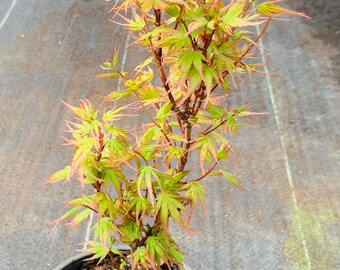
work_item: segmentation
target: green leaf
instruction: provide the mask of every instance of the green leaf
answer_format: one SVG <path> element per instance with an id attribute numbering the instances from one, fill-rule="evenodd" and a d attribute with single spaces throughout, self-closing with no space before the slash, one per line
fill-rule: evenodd
<path id="1" fill-rule="evenodd" d="M 68 218 L 75 215 L 77 212 L 79 208 L 80 207 L 75 207 L 73 208 L 72 208 L 65 213 L 63 213 L 65 214 L 56 221 L 59 222 Z"/>
<path id="2" fill-rule="evenodd" d="M 141 231 L 139 226 L 135 221 L 129 220 L 127 222 L 122 225 L 118 227 L 119 231 L 122 233 L 123 237 L 121 240 L 122 241 L 125 243 L 131 243 L 136 239 L 140 238 L 141 236 Z"/>
<path id="3" fill-rule="evenodd" d="M 85 159 L 87 159 L 92 151 L 92 149 L 96 143 L 95 139 L 93 138 L 87 138 L 79 147 L 76 151 L 73 157 L 72 163 L 72 167 L 71 174 L 73 174 L 73 173 Z"/>
<path id="4" fill-rule="evenodd" d="M 199 18 L 195 18 L 195 20 L 188 25 L 189 34 L 190 33 L 194 32 L 193 31 L 201 29 L 206 27 L 209 22 L 208 21 L 205 17 L 197 17 Z"/>
<path id="5" fill-rule="evenodd" d="M 69 205 L 78 206 L 78 207 L 81 206 L 85 206 L 91 204 L 93 201 L 93 195 L 89 195 L 91 196 L 84 196 L 77 198 L 74 199 L 69 201 L 68 202 Z"/>
<path id="6" fill-rule="evenodd" d="M 91 254 L 95 254 L 89 259 L 100 259 L 99 262 L 103 260 L 109 252 L 109 248 L 108 250 L 105 246 L 104 248 L 101 243 L 93 241 L 86 241 L 87 245 L 91 247 L 89 249 L 88 247 L 85 251 Z"/>
<path id="7" fill-rule="evenodd" d="M 119 91 L 114 91 L 107 95 L 106 98 L 112 100 L 117 100 L 128 97 L 132 94 L 132 91 L 129 89 L 125 89 L 127 90 Z M 107 115 L 106 117 L 108 117 Z"/>
<path id="8" fill-rule="evenodd" d="M 140 247 L 134 251 L 132 255 L 132 258 L 133 266 L 142 265 L 145 269 L 149 268 L 147 266 L 147 256 L 145 247 Z"/>
<path id="9" fill-rule="evenodd" d="M 88 218 L 90 214 L 91 210 L 87 208 L 83 210 L 78 214 L 74 217 L 72 221 L 66 224 L 66 225 L 70 226 L 74 226 L 78 224 Z"/>
<path id="10" fill-rule="evenodd" d="M 178 196 L 169 194 L 161 193 L 157 198 L 156 208 L 160 216 L 160 219 L 163 226 L 167 227 L 168 225 L 168 220 L 169 216 L 174 219 L 177 223 L 182 224 L 185 222 L 183 216 L 180 211 L 185 209 Z"/>
<path id="11" fill-rule="evenodd" d="M 210 103 L 209 102 L 207 108 L 206 106 L 206 111 L 210 113 L 213 119 L 219 119 L 223 117 L 226 113 L 224 109 L 218 106 L 216 106 Z"/>
<path id="12" fill-rule="evenodd" d="M 111 139 L 113 140 L 108 140 L 106 143 L 106 145 L 111 155 L 112 154 L 118 156 L 126 156 L 126 152 L 127 148 L 125 144 L 125 143 L 118 139 Z"/>
<path id="13" fill-rule="evenodd" d="M 178 247 L 173 244 L 171 244 L 168 250 L 168 251 L 175 260 L 175 261 L 180 263 L 181 262 L 182 262 L 184 258 L 184 254 L 178 249 Z"/>
<path id="14" fill-rule="evenodd" d="M 183 155 L 183 151 L 184 151 L 182 147 L 177 146 L 173 145 L 172 145 L 166 148 L 166 150 L 167 154 L 166 152 L 166 157 L 170 163 L 175 157 L 177 158 L 179 158 Z"/>
<path id="15" fill-rule="evenodd" d="M 156 117 L 157 118 L 159 122 L 163 123 L 166 119 L 168 119 L 171 113 L 171 110 L 173 106 L 170 102 L 167 102 L 161 106 L 158 110 Z"/>
<path id="16" fill-rule="evenodd" d="M 199 200 L 203 206 L 204 202 L 203 197 L 206 192 L 206 188 L 201 184 L 199 182 L 193 181 L 194 182 L 189 182 L 183 186 L 182 190 L 186 190 L 186 196 L 190 198 L 190 199 L 194 205 L 198 202 L 196 201 Z"/>
<path id="17" fill-rule="evenodd" d="M 233 185 L 238 188 L 244 191 L 249 192 L 248 190 L 242 187 L 239 183 L 240 179 L 235 176 L 232 174 L 226 171 L 220 170 L 220 171 L 225 178 Z"/>
<path id="18" fill-rule="evenodd" d="M 187 175 L 192 171 L 188 170 L 187 171 L 183 171 L 176 173 L 173 177 L 173 179 L 176 181 L 174 182 L 179 182 Z"/>
<path id="19" fill-rule="evenodd" d="M 116 121 L 120 119 L 121 117 L 126 116 L 128 115 L 124 114 L 120 114 L 120 112 L 121 112 L 127 108 L 127 106 L 123 106 L 116 109 L 107 111 L 103 116 L 103 120 L 106 122 Z"/>
<path id="20" fill-rule="evenodd" d="M 71 166 L 66 166 L 65 168 L 61 170 L 56 172 L 50 176 L 50 178 L 45 182 L 48 183 L 54 183 L 65 180 L 69 180 L 71 176 L 70 174 L 71 172 Z"/>
<path id="21" fill-rule="evenodd" d="M 137 222 L 141 220 L 145 214 L 146 215 L 147 215 L 151 208 L 151 204 L 149 200 L 147 198 L 138 196 L 136 196 L 131 199 L 131 200 L 129 208 L 131 211 L 135 211 L 135 217 L 136 215 Z"/>
<path id="22" fill-rule="evenodd" d="M 208 93 L 210 93 L 210 91 L 213 85 L 215 79 L 216 83 L 219 80 L 218 75 L 214 67 L 210 66 L 204 66 L 203 70 L 203 74 L 204 80 Z"/>
<path id="23" fill-rule="evenodd" d="M 98 264 L 107 256 L 109 252 L 112 252 L 114 254 L 122 256 L 120 255 L 122 255 L 120 251 L 112 247 L 111 248 L 107 248 L 107 247 L 102 245 L 102 243 L 94 241 L 87 241 L 86 244 L 90 247 L 84 250 L 84 251 L 94 255 L 91 257 L 89 258 L 95 260 L 95 259 L 99 259 Z"/>
<path id="24" fill-rule="evenodd" d="M 122 195 L 121 193 L 122 185 L 122 181 L 127 182 L 127 180 L 125 176 L 121 170 L 108 168 L 103 170 L 102 173 L 103 182 L 106 187 L 108 187 L 109 183 L 112 182 L 116 190 L 119 197 L 123 196 Z"/>
<path id="25" fill-rule="evenodd" d="M 148 57 L 144 62 L 138 65 L 135 69 L 136 70 L 141 70 L 145 67 L 149 65 L 153 60 L 153 57 Z"/>
<path id="26" fill-rule="evenodd" d="M 191 93 L 199 87 L 202 81 L 202 75 L 201 75 L 196 71 L 197 70 L 191 69 L 188 74 L 188 80 L 189 92 Z"/>
<path id="27" fill-rule="evenodd" d="M 118 233 L 115 231 L 119 231 L 118 230 L 115 225 L 112 221 L 110 217 L 101 217 L 95 225 L 94 228 L 94 239 L 98 239 L 99 238 L 102 245 L 102 246 L 106 248 L 107 247 L 111 244 L 109 241 L 109 240 L 113 234 L 114 235 L 117 237 L 119 237 Z"/>
<path id="28" fill-rule="evenodd" d="M 153 178 L 159 179 L 156 173 L 157 170 L 155 169 L 151 166 L 142 166 L 141 168 L 140 166 L 139 175 L 137 181 L 137 188 L 139 196 L 142 197 L 142 193 L 141 192 L 144 185 L 147 187 L 148 194 L 152 205 L 154 205 L 155 201 L 155 197 L 153 191 Z"/>
<path id="29" fill-rule="evenodd" d="M 158 155 L 157 155 L 158 147 L 155 145 L 145 145 L 147 146 L 143 146 L 140 151 L 143 156 L 146 160 L 152 160 L 150 159 L 157 157 L 155 156 L 160 156 Z"/>
<path id="30" fill-rule="evenodd" d="M 228 147 L 229 145 L 222 144 L 217 152 L 216 156 L 217 156 L 218 159 L 227 159 L 229 157 L 228 154 L 230 147 Z"/>
<path id="31" fill-rule="evenodd" d="M 166 243 L 161 240 L 164 240 L 156 236 L 151 236 L 147 238 L 146 243 L 146 250 L 148 255 L 152 261 L 156 261 L 158 266 L 159 264 L 160 266 L 161 258 L 164 258 L 166 253 Z"/>
<path id="32" fill-rule="evenodd" d="M 194 66 L 197 71 L 201 74 L 202 74 L 202 62 L 205 58 L 203 54 L 201 52 L 197 51 L 190 50 L 186 50 L 182 52 L 180 57 L 175 65 L 175 68 L 178 68 L 182 74 L 182 76 L 185 76 L 189 71 L 192 66 Z"/>
<path id="33" fill-rule="evenodd" d="M 149 128 L 148 128 L 142 136 L 141 139 L 142 140 L 144 145 L 148 145 L 150 141 L 154 139 L 155 135 L 159 130 L 158 131 L 158 127 L 154 126 Z"/>
<path id="34" fill-rule="evenodd" d="M 287 9 L 281 7 L 276 4 L 280 1 L 276 0 L 273 0 L 275 1 L 270 1 L 262 3 L 256 6 L 257 12 L 262 15 L 271 16 L 269 17 L 275 16 L 279 16 L 283 14 L 296 15 L 302 16 L 308 18 L 309 18 L 305 13 L 297 12 Z"/>

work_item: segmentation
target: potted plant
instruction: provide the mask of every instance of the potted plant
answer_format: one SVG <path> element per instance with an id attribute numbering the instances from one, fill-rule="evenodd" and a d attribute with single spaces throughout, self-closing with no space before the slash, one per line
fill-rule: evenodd
<path id="1" fill-rule="evenodd" d="M 151 56 L 129 73 L 117 68 L 118 52 L 114 54 L 113 60 L 105 62 L 102 67 L 106 72 L 98 78 L 118 78 L 123 85 L 122 89 L 109 93 L 105 98 L 105 109 L 96 109 L 89 100 L 82 100 L 80 106 L 65 104 L 74 116 L 74 120 L 65 122 L 72 137 L 65 140 L 75 151 L 72 161 L 68 166 L 52 175 L 47 182 L 52 183 L 78 178 L 81 186 L 92 186 L 92 193 L 68 201 L 71 208 L 57 221 L 71 220 L 66 224 L 73 226 L 85 221 L 94 213 L 96 218 L 92 229 L 94 238 L 88 242 L 87 257 L 98 260 L 94 264 L 104 263 L 114 269 L 182 269 L 184 255 L 172 237 L 169 227 L 170 219 L 186 230 L 190 229 L 190 220 L 197 203 L 204 203 L 205 188 L 201 181 L 209 175 L 227 179 L 232 185 L 242 189 L 238 178 L 220 165 L 228 159 L 232 146 L 229 134 L 238 132 L 240 118 L 253 114 L 244 106 L 232 107 L 228 101 L 228 88 L 235 88 L 238 80 L 243 73 L 251 77 L 261 66 L 254 58 L 259 49 L 259 41 L 274 17 L 286 14 L 306 15 L 281 8 L 278 0 L 268 1 L 255 5 L 253 0 L 233 0 L 226 4 L 219 0 L 209 1 L 191 0 L 128 0 L 113 9 L 117 18 L 125 20 L 122 25 L 130 31 L 137 45 L 147 47 Z M 141 117 L 136 126 L 126 126 L 126 118 Z M 121 251 L 114 246 L 123 243 L 129 246 L 129 250 Z M 259 26 L 263 29 L 254 34 L 252 29 Z M 155 83 L 154 75 L 159 74 L 160 83 Z M 127 18 L 126 12 L 132 13 L 132 18 Z M 193 170 L 195 164 L 199 170 Z M 194 166 L 190 161 L 195 160 Z"/>

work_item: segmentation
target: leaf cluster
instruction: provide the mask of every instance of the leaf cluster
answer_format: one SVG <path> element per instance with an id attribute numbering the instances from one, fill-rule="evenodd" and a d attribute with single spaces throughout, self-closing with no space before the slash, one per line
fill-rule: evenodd
<path id="1" fill-rule="evenodd" d="M 250 77 L 260 66 L 254 59 L 259 47 L 258 42 L 266 30 L 272 18 L 285 14 L 306 15 L 281 8 L 276 1 L 267 1 L 255 6 L 253 0 L 233 0 L 226 4 L 219 0 L 127 0 L 114 8 L 115 18 L 120 17 L 126 20 L 123 24 L 131 33 L 135 39 L 134 43 L 147 48 L 151 56 L 129 73 L 118 68 L 118 52 L 101 66 L 105 72 L 97 78 L 118 78 L 124 87 L 108 94 L 103 101 L 115 103 L 109 109 L 103 110 L 96 109 L 89 100 L 83 100 L 79 106 L 65 104 L 74 116 L 73 121 L 66 121 L 67 131 L 71 136 L 65 139 L 68 145 L 75 149 L 71 163 L 50 177 L 48 183 L 78 179 L 82 186 L 93 186 L 93 193 L 76 198 L 68 202 L 71 208 L 57 222 L 67 220 L 67 225 L 74 226 L 88 219 L 92 212 L 98 216 L 93 227 L 93 239 L 88 242 L 88 251 L 101 260 L 111 253 L 120 254 L 113 246 L 122 242 L 130 246 L 131 252 L 128 261 L 132 269 L 159 269 L 162 264 L 182 266 L 183 254 L 172 238 L 169 229 L 169 223 L 171 219 L 187 230 L 191 229 L 190 222 L 193 211 L 198 202 L 204 205 L 205 186 L 200 181 L 209 175 L 223 177 L 233 185 L 244 190 L 238 178 L 225 169 L 225 162 L 232 153 L 231 134 L 237 134 L 244 123 L 239 119 L 252 114 L 245 106 L 229 106 L 228 93 L 231 87 L 236 87 L 243 73 Z M 135 126 L 124 126 L 124 119 L 141 115 L 148 116 L 148 121 Z M 193 166 L 189 167 L 189 160 L 198 157 L 199 175 L 195 171 Z M 254 33 L 254 27 L 263 27 L 259 34 Z M 155 83 L 155 72 L 159 76 L 161 84 Z M 132 12 L 133 17 L 126 17 L 125 12 Z"/>

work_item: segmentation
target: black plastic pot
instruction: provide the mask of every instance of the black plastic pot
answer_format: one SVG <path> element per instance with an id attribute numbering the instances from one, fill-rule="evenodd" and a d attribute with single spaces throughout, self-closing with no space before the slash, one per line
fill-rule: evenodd
<path id="1" fill-rule="evenodd" d="M 84 253 L 80 253 L 66 260 L 53 269 L 54 270 L 80 270 L 83 265 L 85 259 L 91 258 L 92 254 Z M 184 264 L 184 266 L 185 270 L 192 270 L 190 267 Z"/>
<path id="2" fill-rule="evenodd" d="M 54 270 L 80 270 L 83 265 L 85 259 L 91 258 L 92 254 L 84 253 L 80 253 L 66 260 L 53 269 Z"/>

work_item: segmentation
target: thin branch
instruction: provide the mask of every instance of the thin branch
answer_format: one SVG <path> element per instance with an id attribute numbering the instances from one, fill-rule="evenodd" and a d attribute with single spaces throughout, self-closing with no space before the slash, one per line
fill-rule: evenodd
<path id="1" fill-rule="evenodd" d="M 212 172 L 219 163 L 220 159 L 218 159 L 211 168 L 207 171 L 201 176 L 194 180 L 189 181 L 192 182 L 199 181 L 203 179 Z M 225 146 L 223 150 L 227 150 L 228 148 L 228 152 L 231 148 L 231 145 L 229 144 Z M 185 184 L 188 182 L 183 182 L 183 184 Z"/>
<path id="2" fill-rule="evenodd" d="M 212 167 L 204 174 L 198 178 L 194 180 L 189 181 L 191 182 L 199 181 L 201 180 L 211 173 L 212 170 L 217 166 L 219 162 L 216 161 Z"/>
<path id="3" fill-rule="evenodd" d="M 180 119 L 184 119 L 182 113 L 177 106 L 176 102 L 172 94 L 170 87 L 168 83 L 167 77 L 165 73 L 164 67 L 162 62 L 163 62 L 162 58 L 163 58 L 161 49 L 157 54 L 152 43 L 151 37 L 148 38 L 149 42 L 149 47 L 155 60 L 156 64 L 157 64 L 161 79 L 164 88 L 168 97 L 168 98 L 172 105 L 172 110 L 176 113 L 178 117 L 176 118 Z M 146 18 L 144 18 L 145 25 L 148 33 L 150 30 Z"/>
<path id="4" fill-rule="evenodd" d="M 98 214 L 98 211 L 91 207 L 87 205 L 81 204 L 81 206 L 82 206 L 89 209 Z"/>
<path id="5" fill-rule="evenodd" d="M 195 40 L 194 40 L 189 32 L 188 28 L 186 24 L 182 18 L 181 21 L 185 28 L 188 34 L 189 38 L 191 41 L 192 46 L 194 50 L 197 50 L 197 44 Z"/>
<path id="6" fill-rule="evenodd" d="M 177 172 L 179 172 L 183 171 L 187 162 L 188 158 L 189 150 L 192 143 L 191 140 L 191 136 L 192 126 L 186 119 L 185 126 L 185 142 L 182 148 L 183 148 L 184 151 L 178 162 L 176 169 Z"/>
<path id="7" fill-rule="evenodd" d="M 143 159 L 146 165 L 148 166 L 149 165 L 147 160 L 145 158 L 141 153 L 133 148 L 132 147 L 133 152 L 134 152 Z"/>
<path id="8" fill-rule="evenodd" d="M 249 9 L 255 1 L 253 0 L 249 0 L 248 4 L 249 5 L 245 6 L 244 5 L 243 12 L 242 16 L 243 15 L 242 17 L 246 15 L 245 14 Z"/>
<path id="9" fill-rule="evenodd" d="M 207 135 L 211 133 L 212 132 L 217 129 L 228 121 L 228 119 L 226 119 L 222 121 L 221 120 L 220 124 L 219 124 L 212 129 L 210 130 L 208 130 L 214 126 L 211 125 L 202 132 L 202 135 Z"/>

